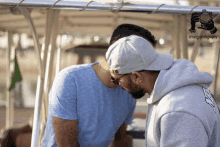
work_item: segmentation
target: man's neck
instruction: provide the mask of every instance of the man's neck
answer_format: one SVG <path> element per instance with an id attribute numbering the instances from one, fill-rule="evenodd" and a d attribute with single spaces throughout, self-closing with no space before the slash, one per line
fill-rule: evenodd
<path id="1" fill-rule="evenodd" d="M 156 72 L 152 74 L 148 74 L 146 79 L 145 80 L 145 85 L 144 83 L 145 89 L 145 93 L 148 93 L 150 95 L 154 89 L 154 87 L 156 83 L 156 81 L 158 77 L 160 72 Z"/>
<path id="2" fill-rule="evenodd" d="M 112 88 L 116 88 L 117 86 L 110 80 L 111 76 L 107 63 L 104 61 L 98 64 L 93 65 L 93 68 L 97 76 L 102 83 L 107 87 Z"/>

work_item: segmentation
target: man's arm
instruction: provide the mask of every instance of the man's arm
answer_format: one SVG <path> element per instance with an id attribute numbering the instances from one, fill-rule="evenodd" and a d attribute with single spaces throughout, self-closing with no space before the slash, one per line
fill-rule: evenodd
<path id="1" fill-rule="evenodd" d="M 77 120 L 67 120 L 58 118 L 53 116 L 53 123 L 55 134 L 56 141 L 57 147 L 77 147 L 78 135 Z"/>
<path id="2" fill-rule="evenodd" d="M 126 134 L 126 125 L 124 124 L 123 123 L 116 133 L 115 136 L 114 140 L 111 142 L 109 147 L 131 147 L 132 143 L 132 137 Z"/>

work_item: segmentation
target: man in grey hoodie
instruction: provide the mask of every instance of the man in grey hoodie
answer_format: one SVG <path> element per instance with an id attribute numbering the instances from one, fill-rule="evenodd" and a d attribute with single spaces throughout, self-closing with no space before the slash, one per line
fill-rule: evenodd
<path id="1" fill-rule="evenodd" d="M 145 137 L 147 147 L 220 147 L 220 117 L 218 107 L 211 93 L 208 89 L 212 82 L 212 76 L 206 72 L 199 72 L 199 71 L 195 64 L 185 59 L 173 60 L 173 56 L 170 54 L 159 53 L 155 51 L 152 43 L 138 35 L 120 35 L 120 29 L 117 28 L 114 32 L 112 37 L 117 36 L 115 40 L 113 38 L 110 43 L 111 44 L 106 54 L 106 59 L 111 71 L 111 80 L 116 84 L 122 86 L 122 88 L 128 91 L 136 99 L 143 97 L 147 92 L 150 96 L 147 100 L 148 105 Z M 119 35 L 113 35 L 119 33 Z"/>

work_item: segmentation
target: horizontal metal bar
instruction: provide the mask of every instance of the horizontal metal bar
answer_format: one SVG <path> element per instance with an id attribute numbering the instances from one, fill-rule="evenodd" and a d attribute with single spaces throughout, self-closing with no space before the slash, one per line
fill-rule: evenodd
<path id="1" fill-rule="evenodd" d="M 163 5 L 154 13 L 160 13 L 181 14 L 188 14 L 191 10 L 191 13 L 196 12 L 202 12 L 203 8 L 210 12 L 214 14 L 219 14 L 220 12 L 220 11 L 219 7 L 213 7 L 199 6 L 194 8 L 194 6 L 189 6 L 169 5 Z M 156 10 L 160 5 L 144 4 L 126 4 L 122 6 L 122 8 L 117 11 L 122 12 L 152 12 Z M 52 8 L 53 9 L 59 9 L 78 10 L 82 10 L 86 5 L 87 7 L 88 2 L 70 1 L 59 1 L 59 2 L 55 4 Z M 20 7 L 33 8 L 49 8 L 57 1 L 55 0 L 41 0 L 35 1 L 37 0 L 25 0 L 18 6 Z M 105 10 L 107 11 L 116 10 L 120 8 L 121 4 L 106 4 L 98 2 L 91 2 L 85 10 L 88 11 L 88 10 L 92 11 Z M 0 7 L 15 7 L 21 2 L 18 0 L 12 0 L 8 1 L 0 0 Z"/>

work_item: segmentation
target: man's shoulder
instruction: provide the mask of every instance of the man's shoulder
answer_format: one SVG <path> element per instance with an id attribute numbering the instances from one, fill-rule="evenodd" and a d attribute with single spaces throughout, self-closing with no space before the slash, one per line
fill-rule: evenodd
<path id="1" fill-rule="evenodd" d="M 69 77 L 69 76 L 73 77 L 77 75 L 81 75 L 83 73 L 88 72 L 85 70 L 91 70 L 92 66 L 94 63 L 90 63 L 92 64 L 85 64 L 75 65 L 69 66 L 61 70 L 56 76 L 57 77 Z"/>
<path id="2" fill-rule="evenodd" d="M 218 109 L 217 106 L 211 96 L 208 92 L 204 91 L 204 88 L 198 85 L 190 85 L 178 89 L 171 92 L 162 98 L 158 105 L 158 106 L 157 110 L 159 115 L 159 112 L 161 116 L 166 113 L 173 112 L 184 112 L 195 116 L 199 118 L 204 118 L 204 116 L 208 116 L 211 115 L 214 117 L 218 112 L 217 113 Z"/>
<path id="3" fill-rule="evenodd" d="M 63 69 L 57 74 L 56 74 L 53 84 L 54 86 L 61 85 L 65 85 L 69 83 L 71 84 L 80 77 L 81 77 L 85 74 L 88 73 L 89 69 L 90 71 L 91 69 L 92 64 L 83 64 L 79 65 L 74 65 L 67 67 Z"/>
<path id="4" fill-rule="evenodd" d="M 76 72 L 80 72 L 87 69 L 91 68 L 94 63 L 90 64 L 82 64 L 69 66 L 61 70 L 60 73 L 67 73 Z"/>
<path id="5" fill-rule="evenodd" d="M 160 108 L 160 106 L 163 107 L 163 111 L 164 110 L 165 110 L 164 108 L 168 108 L 167 109 L 167 111 L 177 111 L 175 110 L 183 111 L 191 109 L 195 109 L 195 106 L 196 104 L 198 109 L 198 104 L 201 104 L 202 102 L 201 100 L 204 95 L 203 94 L 202 87 L 198 85 L 194 84 L 196 85 L 190 85 L 181 87 L 177 89 L 173 90 L 165 95 L 163 97 L 160 101 L 158 105 Z"/>

